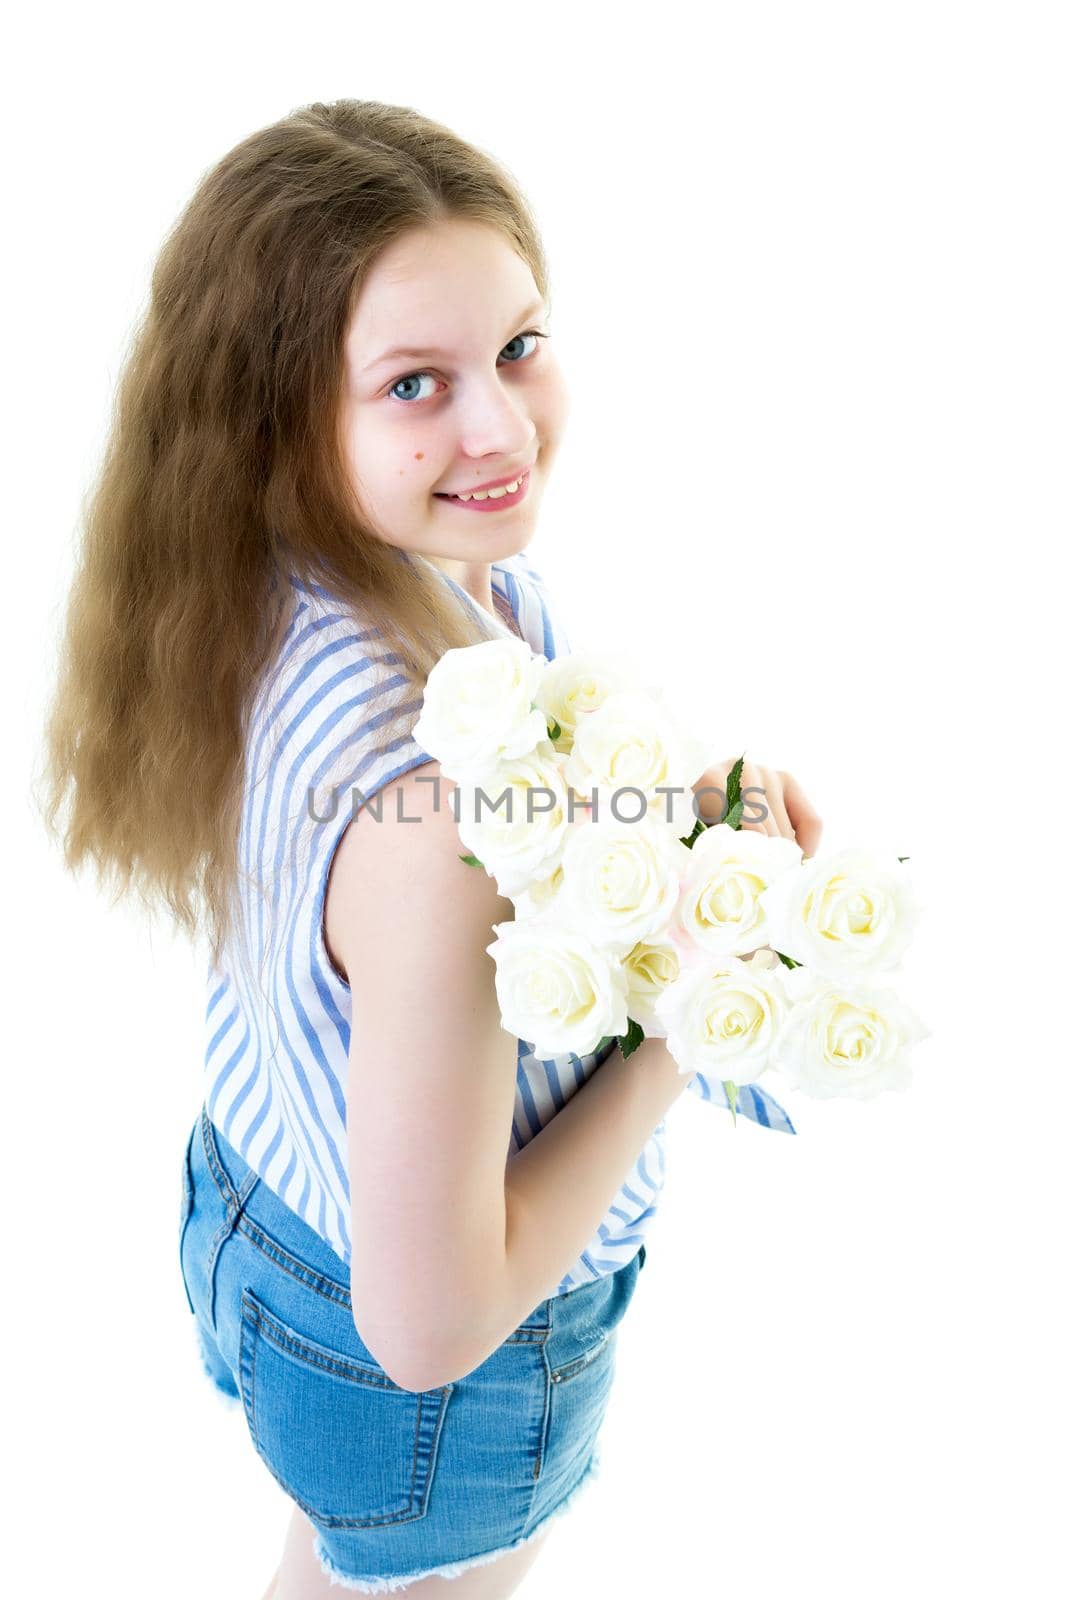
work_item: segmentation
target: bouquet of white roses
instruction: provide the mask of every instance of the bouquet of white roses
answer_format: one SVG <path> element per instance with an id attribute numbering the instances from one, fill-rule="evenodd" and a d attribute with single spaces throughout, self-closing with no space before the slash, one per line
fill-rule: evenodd
<path id="1" fill-rule="evenodd" d="M 515 920 L 494 926 L 493 956 L 502 1024 L 544 1059 L 565 1051 L 584 1055 L 615 1039 L 628 1056 L 646 1035 L 664 1038 L 669 1053 L 702 1097 L 728 1104 L 736 1119 L 738 1092 L 770 1070 L 810 1096 L 867 1096 L 910 1083 L 910 1049 L 930 1032 L 883 979 L 898 968 L 919 910 L 903 861 L 852 848 L 816 864 L 792 841 L 740 828 L 742 757 L 729 775 L 723 820 L 710 826 L 701 819 L 692 787 L 708 765 L 709 752 L 681 728 L 659 689 L 640 681 L 622 656 L 571 654 L 549 662 L 517 637 L 447 651 L 431 672 L 413 735 L 453 782 L 452 808 L 468 865 L 486 870 L 515 907 Z"/>

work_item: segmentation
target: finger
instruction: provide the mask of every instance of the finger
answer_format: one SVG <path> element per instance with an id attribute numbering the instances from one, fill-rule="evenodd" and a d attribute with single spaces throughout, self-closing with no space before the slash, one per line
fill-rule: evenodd
<path id="1" fill-rule="evenodd" d="M 764 769 L 764 779 L 768 793 L 767 803 L 771 810 L 777 826 L 778 835 L 791 841 L 795 839 L 794 831 L 784 798 L 781 774 L 775 769 Z"/>
<path id="2" fill-rule="evenodd" d="M 697 787 L 706 791 L 699 796 L 698 805 L 701 817 L 709 826 L 721 823 L 725 820 L 727 808 L 726 804 L 727 786 L 729 774 L 735 764 L 735 760 L 715 764 L 706 769 L 700 778 Z"/>
<path id="3" fill-rule="evenodd" d="M 721 763 L 709 767 L 700 777 L 698 787 L 706 791 L 700 795 L 697 802 L 701 819 L 710 824 L 720 823 L 723 819 L 725 814 L 726 783 L 729 770 L 727 765 Z"/>
<path id="4" fill-rule="evenodd" d="M 812 857 L 817 850 L 823 831 L 823 822 L 796 779 L 789 773 L 782 770 L 780 774 L 784 799 L 793 828 L 796 841 L 800 844 L 804 858 Z"/>
<path id="5" fill-rule="evenodd" d="M 761 831 L 770 836 L 777 836 L 777 824 L 768 803 L 766 777 L 763 769 L 758 764 L 745 762 L 742 771 L 742 797 L 744 801 L 744 814 L 741 827 L 753 831 Z M 766 812 L 765 816 L 759 816 L 761 810 Z M 743 820 L 750 817 L 754 820 Z"/>

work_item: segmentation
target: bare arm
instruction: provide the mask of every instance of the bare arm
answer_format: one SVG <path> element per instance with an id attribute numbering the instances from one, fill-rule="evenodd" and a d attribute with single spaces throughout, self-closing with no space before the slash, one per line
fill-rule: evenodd
<path id="1" fill-rule="evenodd" d="M 652 1132 L 695 1074 L 680 1074 L 662 1039 L 647 1038 L 627 1059 L 616 1049 L 534 1139 L 510 1157 L 506 1178 L 507 1233 L 505 1273 L 480 1341 L 475 1342 L 467 1371 L 486 1357 L 560 1281 L 590 1241 Z"/>
<path id="2" fill-rule="evenodd" d="M 493 961 L 486 953 L 494 924 L 514 914 L 489 875 L 460 862 L 463 847 L 446 799 L 453 787 L 432 761 L 384 786 L 380 822 L 364 811 L 349 825 L 335 853 L 325 906 L 327 943 L 347 975 L 353 997 L 347 1100 L 347 1146 L 352 1215 L 351 1289 L 355 1324 L 362 1339 L 393 1380 L 411 1389 L 435 1387 L 470 1323 L 481 1324 L 483 1292 L 500 1280 L 505 1246 L 504 1185 L 516 1085 L 516 1043 L 500 1026 Z"/>
<path id="3" fill-rule="evenodd" d="M 428 1368 L 426 1388 L 457 1379 L 478 1367 L 554 1289 L 596 1233 L 619 1189 L 657 1125 L 695 1074 L 681 1075 L 661 1039 L 647 1039 L 626 1059 L 616 1049 L 533 1139 L 510 1157 L 505 1178 L 506 1235 L 503 1263 L 496 1278 L 486 1273 L 469 1299 L 469 1312 L 455 1348 L 441 1352 L 441 1364 Z"/>
<path id="4" fill-rule="evenodd" d="M 445 798 L 452 786 L 441 778 L 439 806 L 433 805 L 433 787 L 412 772 L 383 789 L 382 822 L 363 815 L 347 829 L 334 858 L 326 905 L 326 940 L 350 981 L 353 999 L 348 1092 L 348 1147 L 352 1216 L 351 1281 L 354 1319 L 362 1339 L 393 1379 L 409 1389 L 427 1389 L 462 1377 L 482 1362 L 556 1285 L 590 1240 L 649 1136 L 686 1084 L 659 1040 L 646 1040 L 628 1060 L 614 1052 L 529 1145 L 508 1158 L 516 1087 L 516 1040 L 501 1027 L 493 960 L 485 952 L 497 924 L 514 914 L 490 877 L 458 860 L 464 850 Z M 402 814 L 419 822 L 396 822 L 398 789 L 403 791 Z M 424 779 L 440 773 L 436 762 L 418 769 Z"/>

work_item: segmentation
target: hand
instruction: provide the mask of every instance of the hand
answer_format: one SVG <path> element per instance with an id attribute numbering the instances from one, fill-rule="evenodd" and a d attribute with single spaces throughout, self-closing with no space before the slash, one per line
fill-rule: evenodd
<path id="1" fill-rule="evenodd" d="M 822 821 L 794 777 L 786 771 L 773 769 L 745 760 L 742 768 L 741 787 L 744 804 L 740 827 L 793 840 L 799 844 L 805 859 L 815 854 L 823 831 Z M 694 791 L 706 788 L 714 792 L 698 795 L 701 818 L 711 825 L 723 821 L 727 776 L 735 763 L 735 759 L 711 766 L 696 782 Z M 768 815 L 753 821 L 764 807 Z"/>

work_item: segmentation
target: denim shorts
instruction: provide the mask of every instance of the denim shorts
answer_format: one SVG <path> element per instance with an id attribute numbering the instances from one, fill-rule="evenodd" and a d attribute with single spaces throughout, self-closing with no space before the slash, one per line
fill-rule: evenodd
<path id="1" fill-rule="evenodd" d="M 352 1313 L 349 1270 L 340 1257 L 247 1165 L 201 1109 L 188 1140 L 183 1164 L 179 1260 L 203 1364 L 216 1387 L 243 1415 L 253 1444 L 272 1475 L 315 1527 L 314 1555 L 334 1583 L 366 1593 L 393 1591 L 430 1574 L 456 1575 L 525 1544 L 568 1506 L 601 1465 L 597 1441 L 614 1379 L 617 1332 L 646 1259 L 643 1244 L 629 1263 L 605 1277 L 544 1301 L 475 1369 L 457 1381 L 416 1393 L 391 1380 L 358 1336 Z"/>

